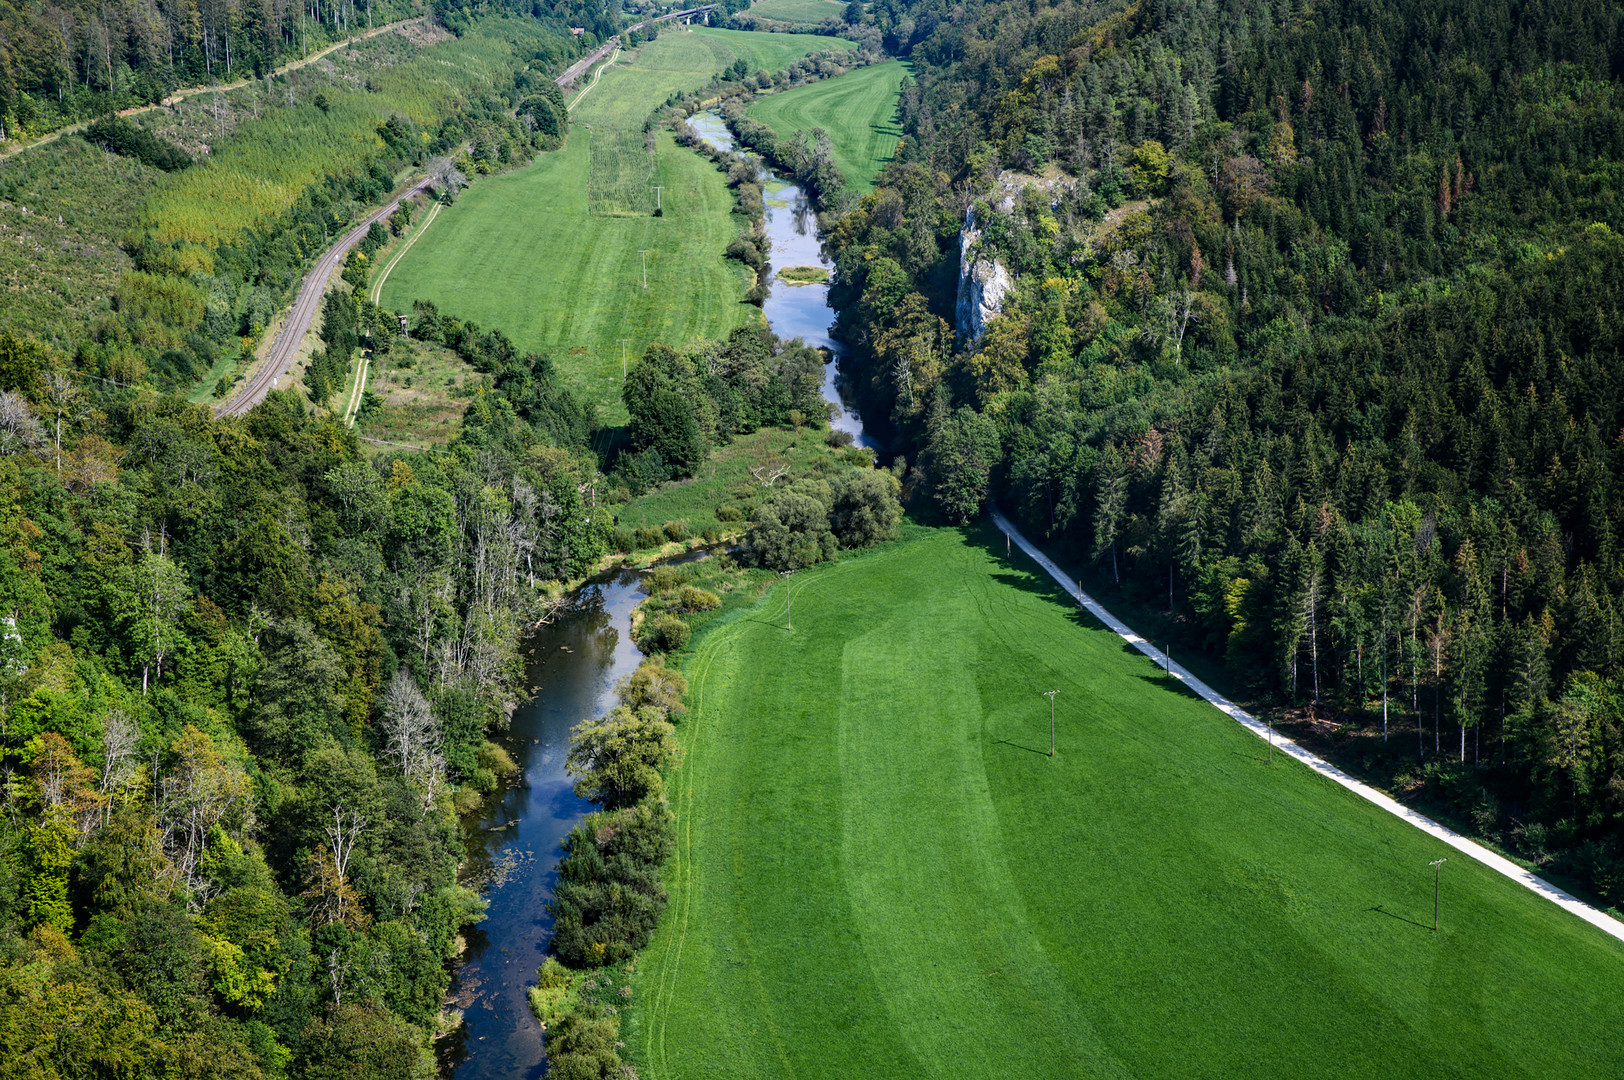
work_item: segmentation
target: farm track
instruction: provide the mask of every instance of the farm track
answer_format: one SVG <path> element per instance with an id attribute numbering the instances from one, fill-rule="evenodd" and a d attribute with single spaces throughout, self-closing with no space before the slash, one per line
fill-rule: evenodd
<path id="1" fill-rule="evenodd" d="M 431 181 L 425 176 L 384 207 L 370 215 L 325 252 L 300 284 L 293 307 L 277 335 L 271 351 L 241 392 L 215 411 L 217 416 L 240 416 L 258 404 L 290 367 L 319 310 L 329 280 L 350 249 L 364 236 L 370 225 L 394 212 L 401 202 L 427 187 Z M 594 64 L 615 52 L 621 46 L 618 36 L 568 69 L 555 80 L 560 87 L 566 87 Z M 710 11 L 714 4 L 673 12 L 652 21 L 659 22 Z M 626 32 L 638 31 L 645 24 L 637 23 Z"/>
<path id="2" fill-rule="evenodd" d="M 381 291 L 389 275 L 400 260 L 426 230 L 438 214 L 443 204 L 436 200 L 431 205 L 428 213 L 411 237 L 397 250 L 375 280 L 371 293 L 372 302 L 377 305 L 381 300 Z"/>

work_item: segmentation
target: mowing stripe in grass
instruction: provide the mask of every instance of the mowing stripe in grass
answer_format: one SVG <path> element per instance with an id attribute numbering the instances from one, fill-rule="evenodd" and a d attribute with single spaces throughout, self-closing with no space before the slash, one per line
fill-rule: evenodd
<path id="1" fill-rule="evenodd" d="M 1624 1047 L 1610 1037 L 1624 1019 L 1615 988 L 1624 965 L 1616 943 L 1469 859 L 1447 868 L 1443 931 L 1431 932 L 1432 859 L 1448 848 L 1309 769 L 1266 765 L 1261 747 L 1179 683 L 1164 680 L 1115 634 L 1083 616 L 1024 556 L 1010 563 L 990 530 L 915 530 L 911 540 L 792 577 L 794 631 L 786 631 L 784 586 L 703 632 L 685 665 L 692 709 L 678 729 L 687 754 L 669 778 L 679 844 L 668 874 L 672 905 L 639 965 L 622 1035 L 642 1075 L 659 1078 L 1040 1076 L 1613 1077 L 1624 1074 Z M 1059 689 L 1059 756 L 1049 758 L 1046 689 Z"/>
<path id="2" fill-rule="evenodd" d="M 757 99 L 745 109 L 748 115 L 772 128 L 782 139 L 820 127 L 829 133 L 835 161 L 849 186 L 863 193 L 872 190 L 875 176 L 893 157 L 902 133 L 896 114 L 901 81 L 908 72 L 903 61 L 889 61 Z"/>
<path id="3" fill-rule="evenodd" d="M 992 511 L 994 523 L 1053 578 L 1095 618 L 1198 695 L 1275 748 L 1368 801 L 1541 896 L 1620 941 L 1624 941 L 1624 924 L 1501 856 L 1396 801 L 1330 764 L 1286 737 L 1275 734 L 1269 727 L 1218 693 L 1112 615 L 1024 537 L 999 511 Z"/>

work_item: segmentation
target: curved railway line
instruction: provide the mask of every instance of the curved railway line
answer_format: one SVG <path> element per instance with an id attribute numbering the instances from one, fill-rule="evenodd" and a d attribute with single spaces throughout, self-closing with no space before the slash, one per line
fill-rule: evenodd
<path id="1" fill-rule="evenodd" d="M 216 417 L 241 416 L 256 406 L 289 370 L 318 312 L 329 281 L 352 247 L 360 241 L 372 224 L 388 217 L 401 203 L 429 186 L 431 179 L 425 176 L 363 220 L 325 251 L 301 282 L 291 309 L 278 332 L 268 355 L 257 366 L 241 390 L 225 403 L 216 408 Z M 569 68 L 555 80 L 560 87 L 565 87 L 598 62 L 610 56 L 622 43 L 618 35 Z M 716 5 L 704 5 L 669 13 L 652 21 L 659 22 L 683 18 L 710 11 Z M 641 22 L 627 28 L 628 33 L 642 29 L 646 23 Z"/>

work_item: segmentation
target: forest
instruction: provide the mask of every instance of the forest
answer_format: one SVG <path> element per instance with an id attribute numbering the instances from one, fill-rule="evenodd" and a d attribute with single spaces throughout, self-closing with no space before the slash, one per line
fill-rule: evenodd
<path id="1" fill-rule="evenodd" d="M 555 144 L 563 129 L 544 44 L 577 49 L 543 22 L 486 18 L 435 53 L 376 74 L 375 102 L 330 85 L 241 128 L 201 165 L 142 126 L 109 119 L 87 135 L 111 152 L 175 171 L 151 189 L 140 226 L 123 239 L 137 267 L 120 279 L 115 309 L 94 327 L 56 326 L 48 341 L 0 328 L 0 928 L 0 1075 L 25 1077 L 393 1078 L 434 1075 L 433 1039 L 444 1032 L 448 967 L 484 910 L 479 880 L 458 880 L 465 849 L 457 815 L 478 804 L 514 763 L 490 738 L 532 691 L 524 679 L 524 635 L 553 609 L 548 584 L 580 578 L 606 549 L 614 518 L 599 508 L 592 413 L 560 385 L 547 358 L 519 354 L 501 334 L 435 313 L 418 331 L 458 352 L 482 376 L 456 441 L 442 452 L 367 451 L 352 430 L 282 389 L 242 420 L 216 420 L 207 408 L 150 389 L 184 384 L 251 323 L 263 325 L 328 234 L 392 187 L 395 171 L 442 154 L 473 174 Z M 362 257 L 352 260 L 324 342 L 332 369 L 376 331 Z M 265 201 L 240 224 L 241 204 L 218 200 L 221 185 L 253 186 Z M 312 121 L 305 140 L 266 153 L 290 115 Z M 434 87 L 407 87 L 415 62 L 443 67 Z M 552 118 L 554 131 L 515 119 L 511 107 Z"/>
<path id="2" fill-rule="evenodd" d="M 1351 752 L 1352 767 L 1612 906 L 1624 904 L 1624 488 L 1624 405 L 1615 283 L 1624 264 L 1621 8 L 1617 6 L 1450 0 L 1436 4 L 1160 0 L 1131 4 L 876 4 L 869 16 L 915 67 L 900 108 L 907 137 L 871 197 L 829 226 L 841 327 L 869 425 L 888 422 L 895 446 L 911 456 L 910 486 L 945 520 L 968 521 L 993 499 L 1084 568 L 1105 594 L 1165 626 L 1176 646 L 1222 668 L 1234 687 Z"/>
<path id="3" fill-rule="evenodd" d="M 241 424 L 164 397 L 103 404 L 75 398 L 47 431 L 23 403 L 61 380 L 38 351 L 0 340 L 7 391 L 0 394 L 5 537 L 0 572 L 7 600 L 0 684 L 4 721 L 7 858 L 0 862 L 0 918 L 10 930 L 0 954 L 0 1028 L 11 1076 L 415 1076 L 433 1072 L 428 1052 L 460 927 L 479 918 L 483 900 L 455 874 L 463 853 L 455 813 L 477 803 L 511 762 L 487 737 L 526 695 L 519 649 L 525 628 L 547 613 L 538 581 L 577 578 L 603 549 L 608 519 L 592 514 L 594 463 L 584 444 L 547 436 L 574 427 L 577 413 L 540 358 L 513 359 L 471 406 L 462 439 L 447 453 L 364 456 L 354 435 L 334 420 L 311 418 L 292 391 L 277 391 Z"/>
<path id="4" fill-rule="evenodd" d="M 116 110 L 159 102 L 174 89 L 260 79 L 278 66 L 394 21 L 431 14 L 439 23 L 459 32 L 471 25 L 471 16 L 503 13 L 537 20 L 551 32 L 542 52 L 555 61 L 571 57 L 582 42 L 567 32 L 573 26 L 588 29 L 594 42 L 614 34 L 619 27 L 606 6 L 593 0 L 519 0 L 474 4 L 453 0 L 377 0 L 298 0 L 166 0 L 158 4 L 78 0 L 48 5 L 37 0 L 0 1 L 0 142 L 50 131 Z"/>

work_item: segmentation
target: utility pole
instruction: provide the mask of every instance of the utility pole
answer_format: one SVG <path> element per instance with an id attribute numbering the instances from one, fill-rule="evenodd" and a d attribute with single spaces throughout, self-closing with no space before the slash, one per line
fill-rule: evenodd
<path id="1" fill-rule="evenodd" d="M 622 346 L 622 376 L 624 381 L 627 373 L 626 368 L 627 363 L 626 356 L 626 346 L 630 339 L 618 339 Z"/>
<path id="2" fill-rule="evenodd" d="M 1042 692 L 1049 698 L 1051 707 L 1051 748 L 1049 756 L 1053 757 L 1055 754 L 1055 727 L 1054 704 L 1054 697 L 1060 691 L 1056 690 L 1052 690 L 1047 692 Z"/>
<path id="3" fill-rule="evenodd" d="M 1433 931 L 1437 932 L 1439 928 L 1439 881 L 1441 864 L 1448 861 L 1446 857 L 1428 863 L 1435 869 L 1435 914 Z"/>
<path id="4" fill-rule="evenodd" d="M 643 289 L 647 290 L 646 255 L 650 253 L 652 249 L 647 250 L 639 250 L 642 257 Z"/>
<path id="5" fill-rule="evenodd" d="M 790 576 L 795 572 L 792 570 L 781 572 L 781 576 L 784 578 L 786 586 L 786 631 L 792 631 L 790 604 Z"/>
<path id="6" fill-rule="evenodd" d="M 661 194 L 663 191 L 663 185 L 656 185 L 655 188 L 657 199 L 657 205 L 656 216 L 663 216 L 663 205 L 661 199 Z"/>

